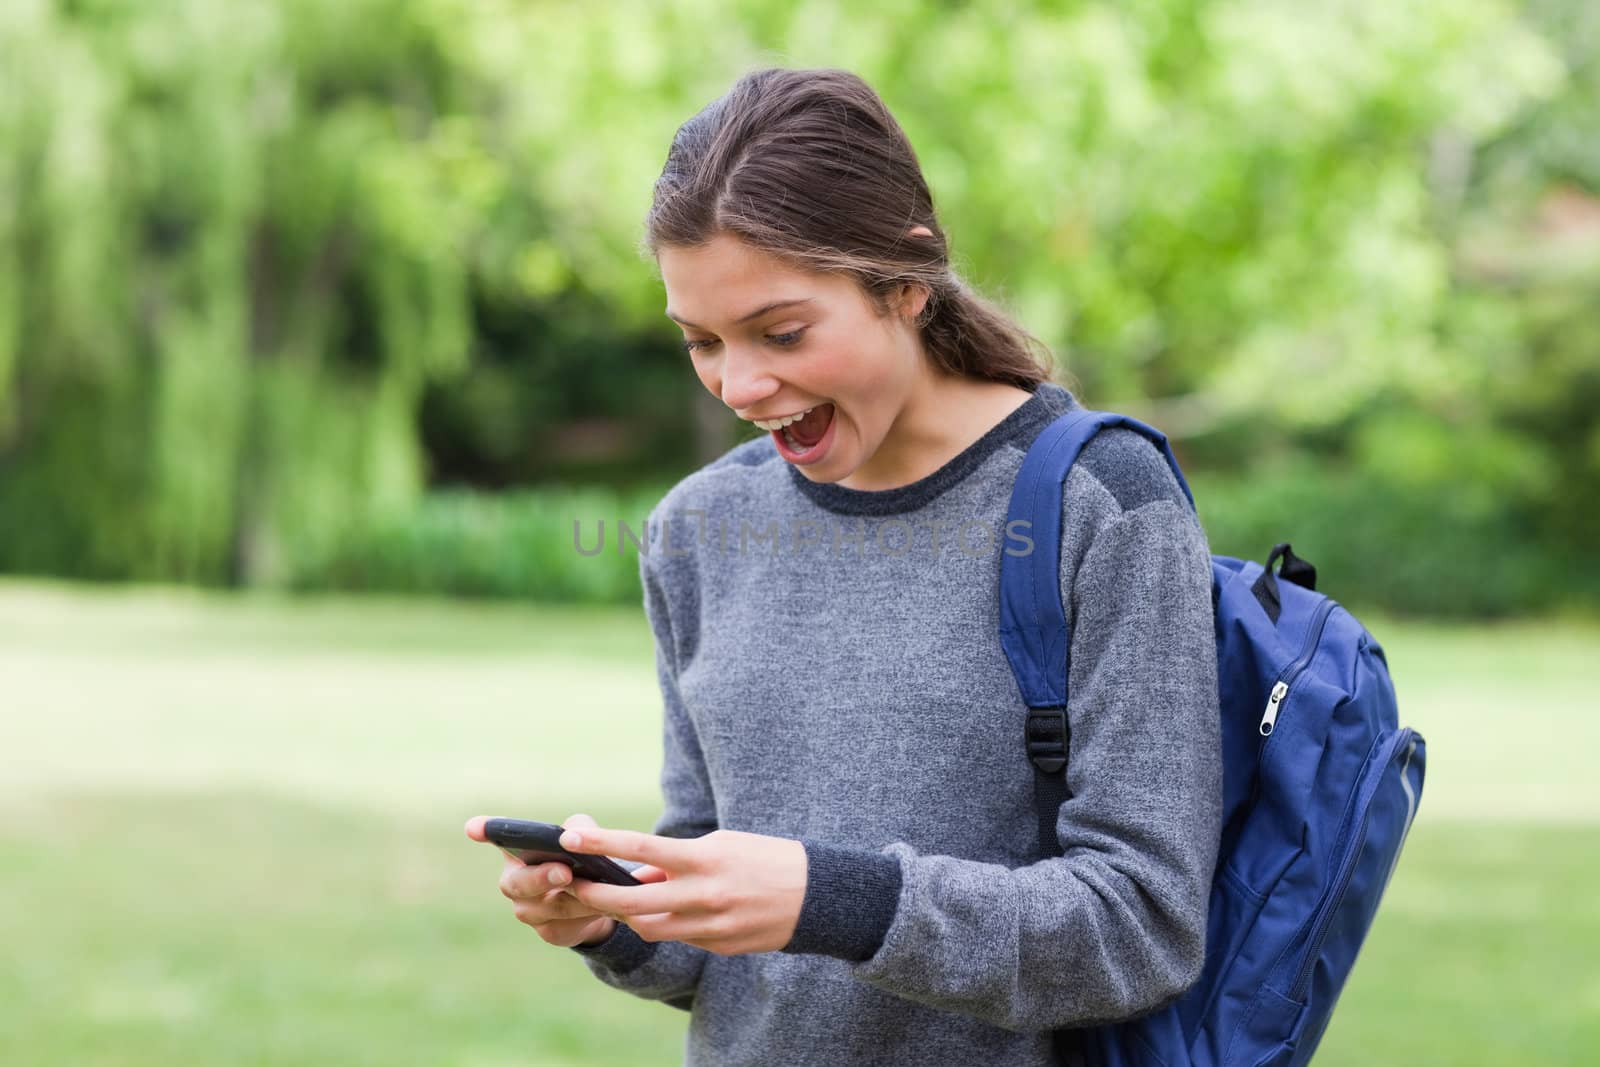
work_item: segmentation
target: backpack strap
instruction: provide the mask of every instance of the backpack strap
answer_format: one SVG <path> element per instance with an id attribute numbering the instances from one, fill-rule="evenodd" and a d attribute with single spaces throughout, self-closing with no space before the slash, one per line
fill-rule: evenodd
<path id="1" fill-rule="evenodd" d="M 1070 730 L 1067 715 L 1070 639 L 1062 602 L 1059 574 L 1063 485 L 1073 463 L 1090 439 L 1103 428 L 1123 426 L 1141 433 L 1161 449 L 1192 508 L 1194 499 L 1164 434 L 1130 416 L 1078 408 L 1061 415 L 1039 434 L 1027 452 L 1013 488 L 1005 531 L 1014 537 L 1013 523 L 1023 522 L 1022 532 L 1033 541 L 1030 549 L 1014 553 L 1009 546 L 1001 555 L 999 625 L 1000 641 L 1029 710 L 1024 731 L 1025 750 L 1035 769 L 1040 839 L 1047 855 L 1059 854 L 1056 826 L 1060 807 L 1069 797 L 1065 774 Z"/>

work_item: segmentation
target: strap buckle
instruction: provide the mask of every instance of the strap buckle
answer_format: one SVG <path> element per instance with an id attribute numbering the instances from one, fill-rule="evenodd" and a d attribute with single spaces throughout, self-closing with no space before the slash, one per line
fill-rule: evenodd
<path id="1" fill-rule="evenodd" d="M 1025 745 L 1030 760 L 1036 769 L 1043 773 L 1053 774 L 1062 770 L 1067 762 L 1067 726 L 1066 707 L 1058 707 L 1029 710 L 1025 726 Z"/>

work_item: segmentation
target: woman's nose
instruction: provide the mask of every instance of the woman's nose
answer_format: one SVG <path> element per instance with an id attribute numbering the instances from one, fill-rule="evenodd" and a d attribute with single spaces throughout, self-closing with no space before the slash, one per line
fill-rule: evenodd
<path id="1" fill-rule="evenodd" d="M 757 409 L 769 397 L 777 393 L 780 384 L 765 368 L 761 359 L 730 347 L 723 361 L 720 399 L 734 411 Z"/>

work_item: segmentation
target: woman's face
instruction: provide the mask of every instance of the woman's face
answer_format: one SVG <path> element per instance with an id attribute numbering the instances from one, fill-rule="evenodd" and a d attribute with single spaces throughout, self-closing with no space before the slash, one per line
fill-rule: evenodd
<path id="1" fill-rule="evenodd" d="M 815 482 L 838 482 L 866 468 L 927 371 L 926 357 L 911 321 L 927 297 L 923 290 L 908 290 L 900 314 L 880 318 L 851 277 L 797 270 L 724 234 L 700 248 L 662 247 L 658 257 L 667 295 L 666 314 L 682 327 L 690 361 L 703 386 L 743 419 L 764 421 L 813 410 L 806 422 L 772 432 L 780 454 Z"/>

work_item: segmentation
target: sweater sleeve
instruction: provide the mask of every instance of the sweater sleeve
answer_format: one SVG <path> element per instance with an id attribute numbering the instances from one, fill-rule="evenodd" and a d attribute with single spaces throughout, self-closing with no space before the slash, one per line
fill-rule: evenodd
<path id="1" fill-rule="evenodd" d="M 1203 530 L 1187 506 L 1162 498 L 1123 512 L 1094 534 L 1070 581 L 1069 798 L 1058 813 L 1057 834 L 1063 854 L 1019 868 L 919 852 L 902 841 L 877 850 L 819 849 L 808 853 L 812 871 L 795 940 L 783 951 L 818 952 L 848 960 L 854 978 L 892 994 L 1019 1032 L 1074 1027 L 1125 1019 L 1168 1004 L 1196 982 L 1203 968 L 1208 905 L 1221 828 L 1222 760 L 1209 548 Z M 886 916 L 884 929 L 841 933 L 836 918 L 852 908 Z M 874 885 L 877 898 L 864 908 L 859 895 Z M 898 869 L 899 880 L 882 876 L 885 863 Z"/>
<path id="2" fill-rule="evenodd" d="M 660 781 L 665 806 L 652 831 L 658 835 L 684 838 L 701 836 L 718 828 L 717 815 L 699 741 L 677 689 L 676 651 L 667 600 L 648 552 L 639 553 L 645 611 L 654 636 L 656 670 L 663 701 L 663 762 Z M 658 1000 L 689 1011 L 708 951 L 677 941 L 647 942 L 626 925 L 618 923 L 610 936 L 596 945 L 572 947 L 596 977 L 606 984 L 645 999 Z"/>

